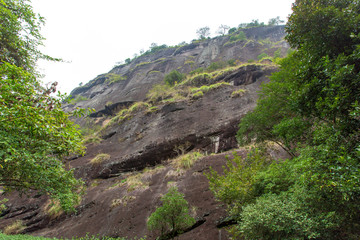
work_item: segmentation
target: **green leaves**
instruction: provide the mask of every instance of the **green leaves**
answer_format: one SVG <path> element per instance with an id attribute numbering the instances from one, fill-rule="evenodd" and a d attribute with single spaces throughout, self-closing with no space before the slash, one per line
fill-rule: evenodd
<path id="1" fill-rule="evenodd" d="M 212 169 L 206 175 L 209 180 L 209 185 L 210 189 L 214 194 L 217 200 L 221 201 L 227 204 L 231 215 L 238 215 L 242 207 L 253 201 L 256 194 L 255 188 L 256 176 L 257 173 L 265 169 L 267 165 L 266 156 L 258 150 L 253 150 L 245 159 L 235 154 L 234 155 L 232 160 L 228 159 L 222 175 Z"/>
<path id="2" fill-rule="evenodd" d="M 4 62 L 0 66 L 0 76 L 1 80 L 0 87 L 0 165 L 0 185 L 5 186 L 7 190 L 16 190 L 22 192 L 26 192 L 31 189 L 40 190 L 40 192 L 49 194 L 60 201 L 64 210 L 70 210 L 79 200 L 78 189 L 81 185 L 81 181 L 74 179 L 72 171 L 66 171 L 61 159 L 72 153 L 81 154 L 85 151 L 81 144 L 81 136 L 79 131 L 73 123 L 68 119 L 68 115 L 61 110 L 61 99 L 50 96 L 55 86 L 48 89 L 42 88 L 34 76 L 21 68 L 8 63 Z"/>
<path id="3" fill-rule="evenodd" d="M 160 235 L 163 236 L 167 234 L 174 236 L 195 223 L 195 219 L 189 215 L 188 202 L 184 199 L 184 195 L 179 192 L 176 187 L 171 187 L 167 193 L 161 199 L 163 203 L 161 207 L 158 207 L 154 213 L 152 213 L 148 220 L 147 225 L 149 229 L 153 231 L 158 230 L 160 231 Z"/>
<path id="4" fill-rule="evenodd" d="M 176 70 L 171 71 L 169 74 L 167 74 L 164 79 L 164 80 L 166 84 L 170 86 L 174 86 L 176 83 L 180 83 L 184 78 L 185 76 Z"/>
<path id="5" fill-rule="evenodd" d="M 82 182 L 74 178 L 72 171 L 66 171 L 62 159 L 70 154 L 84 154 L 84 148 L 81 144 L 81 135 L 76 126 L 68 119 L 69 115 L 61 110 L 61 102 L 65 96 L 54 97 L 50 95 L 56 92 L 56 82 L 48 88 L 42 87 L 37 77 L 35 69 L 36 60 L 40 58 L 51 60 L 57 60 L 41 53 L 37 48 L 42 42 L 43 38 L 40 33 L 40 29 L 44 22 L 42 17 L 34 13 L 27 0 L 0 0 L 0 122 L 0 185 L 7 191 L 16 190 L 23 194 L 32 189 L 37 190 L 44 194 L 48 194 L 53 198 L 59 200 L 62 207 L 65 211 L 72 210 L 79 201 L 79 195 Z M 82 113 L 76 110 L 75 114 Z"/>
<path id="6" fill-rule="evenodd" d="M 313 238 L 322 239 L 359 238 L 358 229 L 359 198 L 360 192 L 360 159 L 359 150 L 360 128 L 359 106 L 360 92 L 360 40 L 359 36 L 360 16 L 360 2 L 348 0 L 296 0 L 293 6 L 293 11 L 286 28 L 288 42 L 297 50 L 280 62 L 280 71 L 271 75 L 271 82 L 264 85 L 256 109 L 241 120 L 237 137 L 241 146 L 254 141 L 260 143 L 270 140 L 279 144 L 292 155 L 292 159 L 279 164 L 274 162 L 266 169 L 255 172 L 253 178 L 240 180 L 239 186 L 252 185 L 253 198 L 248 194 L 250 203 L 242 209 L 236 208 L 240 215 L 238 227 L 233 233 L 240 234 L 247 239 L 302 239 Z M 219 185 L 227 183 L 233 174 L 226 171 L 226 177 L 216 176 Z M 240 202 L 241 196 L 236 197 Z"/>

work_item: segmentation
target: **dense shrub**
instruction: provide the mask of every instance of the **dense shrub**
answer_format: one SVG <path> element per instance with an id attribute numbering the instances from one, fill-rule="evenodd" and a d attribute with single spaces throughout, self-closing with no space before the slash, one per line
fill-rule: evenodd
<path id="1" fill-rule="evenodd" d="M 180 83 L 184 78 L 185 76 L 181 73 L 176 70 L 174 70 L 169 73 L 170 74 L 165 75 L 164 82 L 165 80 L 165 83 L 171 86 L 175 85 L 176 83 Z"/>
<path id="2" fill-rule="evenodd" d="M 150 231 L 159 231 L 161 236 L 167 235 L 174 236 L 182 232 L 181 231 L 195 223 L 195 218 L 191 217 L 189 213 L 188 202 L 184 199 L 184 195 L 178 191 L 176 187 L 171 187 L 168 192 L 161 198 L 162 202 L 162 206 L 157 208 L 155 212 L 152 213 L 148 220 L 147 225 Z"/>
<path id="3" fill-rule="evenodd" d="M 244 32 L 242 31 L 238 32 L 240 33 L 231 36 L 230 38 L 230 42 L 242 41 L 247 39 L 247 38 Z"/>
<path id="4" fill-rule="evenodd" d="M 269 55 L 265 53 L 262 53 L 258 55 L 257 58 L 259 61 L 265 58 L 269 57 Z"/>
<path id="5" fill-rule="evenodd" d="M 207 71 L 210 72 L 212 72 L 226 67 L 227 66 L 226 62 L 225 62 L 219 61 L 221 62 L 213 62 L 207 67 Z"/>
<path id="6" fill-rule="evenodd" d="M 250 204 L 244 207 L 240 217 L 241 221 L 237 229 L 245 238 L 250 240 L 255 239 L 271 240 L 294 239 L 311 239 L 319 236 L 315 229 L 320 223 L 315 220 L 319 220 L 309 217 L 308 215 L 301 207 L 299 203 L 292 200 L 286 196 L 271 194 L 267 194 L 257 199 L 255 203 Z"/>

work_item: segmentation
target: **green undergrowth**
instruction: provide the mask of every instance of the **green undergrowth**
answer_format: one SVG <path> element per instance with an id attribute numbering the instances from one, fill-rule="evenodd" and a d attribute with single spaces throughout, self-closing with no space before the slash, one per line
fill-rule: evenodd
<path id="1" fill-rule="evenodd" d="M 230 84 L 226 82 L 218 82 L 220 83 L 216 83 L 211 85 L 206 85 L 199 87 L 191 88 L 191 91 L 193 94 L 200 91 L 204 93 L 206 93 L 210 91 L 218 88 L 222 86 L 229 86 Z"/>
<path id="2" fill-rule="evenodd" d="M 75 104 L 82 101 L 86 101 L 90 99 L 89 98 L 79 95 L 76 96 L 76 97 L 69 100 L 70 105 L 71 104 Z"/>
<path id="3" fill-rule="evenodd" d="M 205 156 L 203 154 L 199 152 L 189 152 L 191 153 L 183 154 L 172 160 L 172 165 L 177 169 L 182 169 L 186 170 L 190 168 L 194 165 L 196 161 Z"/>
<path id="4" fill-rule="evenodd" d="M 143 102 L 136 102 L 128 108 L 123 109 L 116 114 L 116 116 L 111 119 L 104 127 L 100 129 L 100 133 L 101 132 L 106 129 L 110 126 L 116 123 L 121 124 L 123 121 L 131 119 L 134 114 L 145 109 L 149 109 L 149 111 L 153 111 L 149 103 Z"/>
<path id="5" fill-rule="evenodd" d="M 109 72 L 106 76 L 106 78 L 105 82 L 107 85 L 111 85 L 111 84 L 121 81 L 125 81 L 127 78 L 127 76 L 123 76 L 118 74 L 110 73 Z"/>
<path id="6" fill-rule="evenodd" d="M 239 89 L 237 90 L 232 92 L 231 97 L 233 98 L 237 98 L 243 96 L 247 90 L 243 89 Z"/>

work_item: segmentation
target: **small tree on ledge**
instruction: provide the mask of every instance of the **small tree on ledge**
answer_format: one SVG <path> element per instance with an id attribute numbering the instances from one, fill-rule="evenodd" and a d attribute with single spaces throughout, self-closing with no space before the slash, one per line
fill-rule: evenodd
<path id="1" fill-rule="evenodd" d="M 184 195 L 178 191 L 176 187 L 171 187 L 167 193 L 160 199 L 163 203 L 162 206 L 157 208 L 151 215 L 148 219 L 147 225 L 149 230 L 154 231 L 160 231 L 160 237 L 167 235 L 173 237 L 180 233 L 185 229 L 191 226 L 195 223 L 195 218 L 191 217 L 189 213 L 188 202 L 184 199 Z"/>

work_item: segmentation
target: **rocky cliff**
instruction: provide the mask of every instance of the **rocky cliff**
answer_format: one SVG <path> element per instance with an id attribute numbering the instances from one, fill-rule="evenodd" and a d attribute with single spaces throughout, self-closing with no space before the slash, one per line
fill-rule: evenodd
<path id="1" fill-rule="evenodd" d="M 221 221 L 226 215 L 224 207 L 216 201 L 208 188 L 207 178 L 202 174 L 211 167 L 220 170 L 225 161 L 225 151 L 237 148 L 235 136 L 240 119 L 249 111 L 254 108 L 261 83 L 268 81 L 268 76 L 277 69 L 272 59 L 286 55 L 289 47 L 284 40 L 284 28 L 280 26 L 243 29 L 244 37 L 238 32 L 228 35 L 191 43 L 183 46 L 171 47 L 138 57 L 129 63 L 115 67 L 109 73 L 103 74 L 81 87 L 75 89 L 71 92 L 75 100 L 70 104 L 64 105 L 64 109 L 69 111 L 77 107 L 92 107 L 96 111 L 86 118 L 73 120 L 81 125 L 86 138 L 87 151 L 85 156 L 76 156 L 66 160 L 67 166 L 75 169 L 75 175 L 86 182 L 86 192 L 76 214 L 66 215 L 55 209 L 46 197 L 30 193 L 30 199 L 11 196 L 0 222 L 2 228 L 20 219 L 25 226 L 23 231 L 35 235 L 62 237 L 83 236 L 88 232 L 90 235 L 140 237 L 147 235 L 149 239 L 155 239 L 155 235 L 146 229 L 146 220 L 159 204 L 161 195 L 167 192 L 169 186 L 176 185 L 191 205 L 192 213 L 197 220 L 196 224 L 185 232 L 179 239 L 227 239 L 226 231 L 222 229 Z M 163 85 L 164 77 L 174 69 L 187 76 L 184 80 L 172 87 Z M 187 165 L 181 163 L 183 155 L 195 161 Z M 236 150 L 241 154 L 246 154 L 245 150 Z"/>

